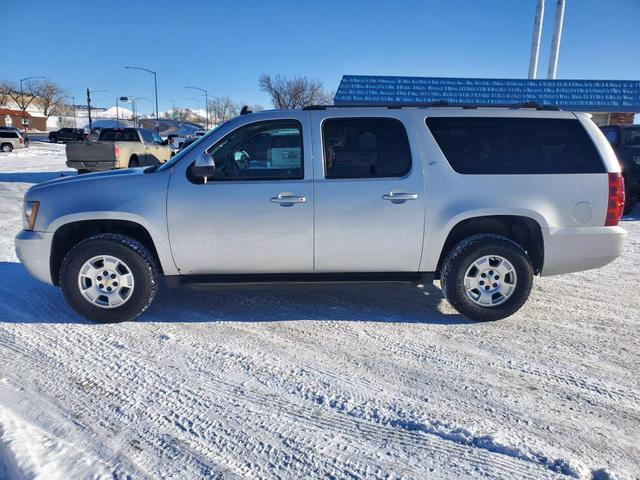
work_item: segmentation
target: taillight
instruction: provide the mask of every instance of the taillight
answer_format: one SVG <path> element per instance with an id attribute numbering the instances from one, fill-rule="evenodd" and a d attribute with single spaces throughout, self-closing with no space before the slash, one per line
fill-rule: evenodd
<path id="1" fill-rule="evenodd" d="M 608 205 L 605 226 L 616 226 L 623 213 L 625 201 L 625 195 L 624 180 L 621 173 L 608 173 L 608 180 L 609 189 L 608 200 Z"/>
<path id="2" fill-rule="evenodd" d="M 115 143 L 113 148 L 114 154 L 114 156 L 117 158 L 120 154 L 120 147 L 116 144 Z"/>

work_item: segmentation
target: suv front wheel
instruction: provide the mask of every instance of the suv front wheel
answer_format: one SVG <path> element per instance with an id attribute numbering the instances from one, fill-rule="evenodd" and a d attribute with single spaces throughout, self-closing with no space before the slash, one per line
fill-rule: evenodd
<path id="1" fill-rule="evenodd" d="M 145 311 L 153 300 L 157 291 L 157 268 L 153 257 L 146 247 L 136 240 L 120 234 L 100 234 L 84 240 L 76 245 L 64 258 L 60 274 L 60 285 L 65 298 L 75 311 L 86 318 L 102 323 L 113 323 L 132 320 Z"/>
<path id="2" fill-rule="evenodd" d="M 518 244 L 507 238 L 496 234 L 483 234 L 470 237 L 457 244 L 448 254 L 443 263 L 441 271 L 441 285 L 444 296 L 457 311 L 469 318 L 481 321 L 491 321 L 508 317 L 520 309 L 529 296 L 533 281 L 533 268 L 527 254 Z"/>

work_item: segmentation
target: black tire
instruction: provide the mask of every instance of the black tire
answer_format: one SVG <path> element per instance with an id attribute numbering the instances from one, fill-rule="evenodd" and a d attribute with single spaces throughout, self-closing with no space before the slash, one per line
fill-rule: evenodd
<path id="1" fill-rule="evenodd" d="M 461 314 L 471 319 L 481 321 L 493 321 L 507 317 L 518 311 L 528 298 L 533 284 L 533 268 L 530 260 L 525 251 L 515 242 L 505 237 L 494 234 L 482 234 L 469 237 L 456 245 L 447 255 L 442 265 L 441 274 L 441 285 L 444 296 L 453 307 Z M 494 306 L 482 306 L 477 304 L 467 295 L 464 282 L 466 272 L 476 260 L 482 257 L 492 255 L 501 256 L 513 265 L 517 279 L 513 292 L 504 302 Z"/>
<path id="2" fill-rule="evenodd" d="M 5 143 L 1 145 L 0 144 L 0 149 L 2 152 L 9 153 L 13 150 L 13 145 L 9 143 Z"/>
<path id="3" fill-rule="evenodd" d="M 139 167 L 139 162 L 138 157 L 134 155 L 134 156 L 131 157 L 129 161 L 128 168 L 135 168 Z"/>
<path id="4" fill-rule="evenodd" d="M 60 286 L 66 300 L 77 313 L 88 319 L 101 323 L 115 323 L 132 320 L 145 311 L 152 302 L 156 294 L 158 286 L 158 270 L 152 255 L 140 242 L 124 235 L 107 233 L 94 236 L 82 241 L 69 251 L 63 261 L 60 276 Z M 108 309 L 94 305 L 81 294 L 78 282 L 78 275 L 85 262 L 98 255 L 111 255 L 125 262 L 129 267 L 135 283 L 131 297 L 119 307 Z"/>

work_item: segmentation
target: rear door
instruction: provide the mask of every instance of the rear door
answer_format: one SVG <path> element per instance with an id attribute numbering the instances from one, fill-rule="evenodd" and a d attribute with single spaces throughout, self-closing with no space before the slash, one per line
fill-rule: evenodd
<path id="1" fill-rule="evenodd" d="M 408 272 L 418 271 L 423 243 L 425 203 L 423 169 L 411 116 L 404 110 L 361 110 L 362 114 L 354 117 L 353 110 L 326 109 L 311 112 L 316 179 L 314 186 L 316 203 L 315 220 L 315 271 L 322 272 Z"/>

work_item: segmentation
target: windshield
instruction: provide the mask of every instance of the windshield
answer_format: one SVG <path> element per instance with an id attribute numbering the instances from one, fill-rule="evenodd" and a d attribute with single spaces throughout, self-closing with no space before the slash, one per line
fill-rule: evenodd
<path id="1" fill-rule="evenodd" d="M 224 122 L 208 132 L 183 149 L 179 151 L 176 155 L 166 162 L 157 167 L 153 167 L 146 171 L 163 171 L 171 168 L 178 162 L 187 154 L 195 148 L 202 142 L 206 140 L 211 135 L 228 122 Z"/>
<path id="2" fill-rule="evenodd" d="M 640 146 L 640 127 L 633 128 L 623 128 L 624 142 L 625 145 Z"/>

